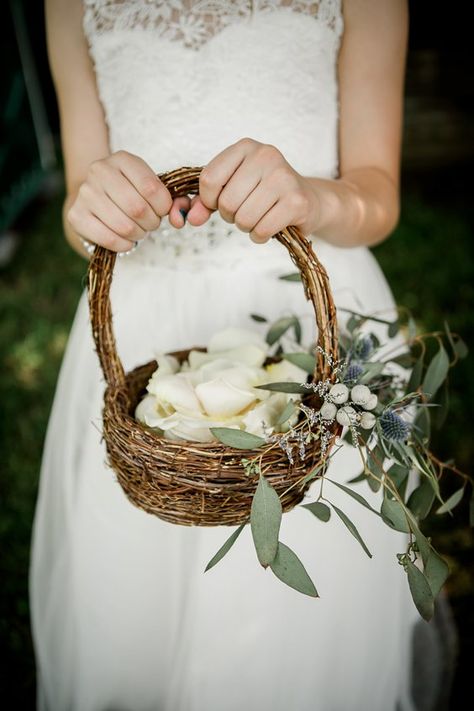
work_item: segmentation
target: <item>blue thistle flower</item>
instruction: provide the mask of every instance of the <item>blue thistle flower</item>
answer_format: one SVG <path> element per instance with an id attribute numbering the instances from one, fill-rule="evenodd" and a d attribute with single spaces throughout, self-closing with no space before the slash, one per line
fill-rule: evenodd
<path id="1" fill-rule="evenodd" d="M 344 376 L 344 383 L 346 384 L 355 382 L 358 378 L 363 372 L 363 367 L 359 363 L 353 362 L 348 366 Z"/>
<path id="2" fill-rule="evenodd" d="M 384 412 L 379 419 L 379 420 L 383 434 L 387 439 L 398 442 L 404 442 L 407 438 L 410 432 L 410 425 L 406 422 L 395 412 L 389 409 Z"/>

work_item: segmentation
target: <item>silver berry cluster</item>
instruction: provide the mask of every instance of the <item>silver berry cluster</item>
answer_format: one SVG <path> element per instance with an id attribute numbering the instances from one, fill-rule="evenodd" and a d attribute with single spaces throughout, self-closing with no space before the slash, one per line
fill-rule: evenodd
<path id="1" fill-rule="evenodd" d="M 371 411 L 375 409 L 378 403 L 378 397 L 366 385 L 360 384 L 355 385 L 350 389 L 345 383 L 335 383 L 324 398 L 324 402 L 320 410 L 321 417 L 325 420 L 335 420 L 340 424 L 344 426 L 359 425 L 364 429 L 372 429 L 376 420 L 375 416 Z"/>

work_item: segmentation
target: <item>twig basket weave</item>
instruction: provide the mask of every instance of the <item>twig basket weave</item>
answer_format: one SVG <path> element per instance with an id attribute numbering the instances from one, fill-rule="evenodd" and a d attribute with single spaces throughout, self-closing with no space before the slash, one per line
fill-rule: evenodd
<path id="1" fill-rule="evenodd" d="M 283 511 L 288 511 L 301 501 L 310 482 L 301 486 L 301 479 L 321 461 L 320 441 L 314 437 L 306 449 L 304 460 L 295 455 L 292 465 L 282 448 L 273 443 L 251 450 L 230 447 L 218 441 L 206 443 L 166 439 L 134 419 L 135 407 L 145 393 L 148 381 L 158 364 L 153 360 L 126 373 L 117 352 L 112 323 L 111 305 L 109 295 L 116 253 L 97 245 L 88 267 L 88 298 L 93 337 L 106 383 L 103 407 L 103 436 L 106 446 L 108 463 L 114 470 L 125 494 L 134 505 L 171 523 L 208 526 L 240 524 L 249 520 L 251 503 L 259 475 L 248 476 L 241 463 L 241 457 L 251 458 L 259 454 L 260 468 L 280 496 Z M 288 249 L 291 259 L 300 272 L 306 299 L 312 301 L 318 332 L 318 344 L 329 354 L 337 359 L 337 332 L 336 313 L 326 271 L 317 258 L 310 243 L 295 226 L 290 226 L 272 236 Z M 174 197 L 198 194 L 201 167 L 183 167 L 158 176 Z M 317 352 L 314 371 L 308 382 L 330 377 L 330 367 L 321 353 Z M 319 406 L 318 396 L 310 388 L 301 400 L 310 406 Z M 202 346 L 193 346 L 188 349 L 170 352 L 181 362 L 186 359 L 191 349 L 207 350 Z M 333 440 L 340 431 L 340 427 L 335 426 Z M 270 356 L 265 363 L 279 360 Z"/>

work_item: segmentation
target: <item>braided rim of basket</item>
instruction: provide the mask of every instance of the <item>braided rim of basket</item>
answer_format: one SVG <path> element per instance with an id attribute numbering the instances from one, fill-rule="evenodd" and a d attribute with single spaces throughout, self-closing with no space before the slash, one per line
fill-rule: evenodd
<path id="1" fill-rule="evenodd" d="M 112 321 L 112 313 L 110 299 L 110 290 L 116 253 L 97 244 L 88 266 L 87 277 L 89 306 L 93 336 L 102 371 L 109 387 L 126 391 L 126 381 L 125 372 L 117 350 Z M 286 247 L 293 262 L 301 274 L 306 299 L 312 301 L 318 330 L 318 345 L 335 360 L 338 353 L 338 341 L 336 311 L 332 296 L 327 273 L 314 252 L 311 244 L 296 226 L 289 226 L 272 236 Z M 199 177 L 203 167 L 183 167 L 157 175 L 171 193 L 172 198 L 199 194 Z M 321 378 L 330 378 L 331 366 L 326 357 L 320 352 L 316 350 L 313 382 Z"/>

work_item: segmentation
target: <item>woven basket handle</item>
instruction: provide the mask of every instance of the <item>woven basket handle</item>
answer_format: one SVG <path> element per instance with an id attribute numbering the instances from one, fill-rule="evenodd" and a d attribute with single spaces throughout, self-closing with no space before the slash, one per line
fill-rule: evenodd
<path id="1" fill-rule="evenodd" d="M 123 366 L 117 352 L 111 317 L 110 289 L 116 253 L 97 244 L 90 260 L 87 273 L 88 298 L 93 337 L 103 373 L 108 386 L 125 388 L 125 375 Z M 289 226 L 272 236 L 287 248 L 293 262 L 301 274 L 306 299 L 312 301 L 318 330 L 318 343 L 332 358 L 337 358 L 337 330 L 336 313 L 326 271 L 317 258 L 311 244 L 295 226 Z M 199 178 L 202 167 L 183 167 L 178 169 L 157 175 L 169 191 L 173 199 L 177 197 L 199 194 Z M 316 352 L 316 363 L 314 373 L 314 380 L 330 376 L 331 366 L 320 352 Z"/>

